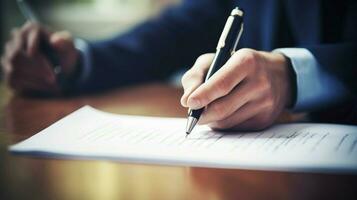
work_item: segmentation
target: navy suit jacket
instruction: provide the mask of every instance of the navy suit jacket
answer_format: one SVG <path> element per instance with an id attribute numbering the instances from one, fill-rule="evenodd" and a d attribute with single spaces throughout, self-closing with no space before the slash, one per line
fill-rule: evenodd
<path id="1" fill-rule="evenodd" d="M 92 55 L 92 72 L 86 84 L 82 87 L 82 91 L 96 91 L 125 85 L 165 79 L 171 74 L 179 69 L 191 67 L 197 57 L 203 53 L 214 52 L 220 35 L 230 11 L 237 6 L 245 10 L 245 29 L 239 47 L 268 51 L 283 47 L 300 47 L 309 49 L 322 67 L 334 74 L 355 94 L 357 93 L 357 0 L 342 0 L 338 1 L 328 0 L 184 0 L 181 5 L 166 10 L 161 15 L 138 26 L 126 34 L 103 41 L 89 44 Z"/>

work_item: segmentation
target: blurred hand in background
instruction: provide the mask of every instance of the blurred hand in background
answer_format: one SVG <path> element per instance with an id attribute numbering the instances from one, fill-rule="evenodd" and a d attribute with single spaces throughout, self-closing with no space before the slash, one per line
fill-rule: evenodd
<path id="1" fill-rule="evenodd" d="M 75 70 L 76 63 L 80 54 L 78 52 L 75 48 L 73 40 L 70 33 L 65 31 L 59 32 L 52 32 L 45 28 L 35 23 L 27 22 L 24 26 L 19 29 L 13 29 L 10 40 L 6 43 L 4 54 L 1 59 L 5 79 L 9 86 L 17 93 L 25 94 L 35 92 L 50 94 L 55 94 L 60 92 L 60 88 L 56 82 L 56 77 L 53 71 L 53 67 L 41 51 L 41 42 L 48 42 L 58 54 L 63 72 L 65 76 L 70 76 Z"/>

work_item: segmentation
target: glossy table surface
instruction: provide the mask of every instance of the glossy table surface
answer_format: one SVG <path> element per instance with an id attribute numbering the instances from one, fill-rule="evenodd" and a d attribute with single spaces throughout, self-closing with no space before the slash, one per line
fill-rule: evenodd
<path id="1" fill-rule="evenodd" d="M 297 173 L 245 170 L 233 170 L 168 166 L 135 164 L 107 161 L 90 161 L 64 160 L 10 155 L 7 150 L 7 146 L 27 138 L 31 136 L 84 105 L 90 105 L 101 110 L 115 113 L 137 115 L 176 117 L 185 117 L 187 111 L 179 105 L 181 89 L 161 84 L 152 84 L 121 89 L 101 94 L 82 97 L 47 99 L 16 97 L 1 83 L 0 88 L 0 199 L 151 199 L 155 200 L 164 199 L 313 199 L 357 199 L 357 175 Z M 293 120 L 294 117 L 286 115 L 281 120 Z"/>

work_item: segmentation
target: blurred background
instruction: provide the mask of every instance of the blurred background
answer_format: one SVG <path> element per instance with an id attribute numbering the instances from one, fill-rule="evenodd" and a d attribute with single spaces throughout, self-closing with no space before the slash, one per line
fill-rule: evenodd
<path id="1" fill-rule="evenodd" d="M 53 30 L 68 30 L 76 37 L 80 37 L 89 40 L 98 40 L 122 33 L 139 23 L 158 14 L 161 10 L 170 5 L 177 4 L 181 0 L 49 0 L 27 0 L 42 22 L 47 25 Z M 20 13 L 15 0 L 0 0 L 0 53 L 3 54 L 5 41 L 8 39 L 12 28 L 21 26 L 25 21 L 24 17 Z M 0 75 L 1 78 L 1 70 Z"/>

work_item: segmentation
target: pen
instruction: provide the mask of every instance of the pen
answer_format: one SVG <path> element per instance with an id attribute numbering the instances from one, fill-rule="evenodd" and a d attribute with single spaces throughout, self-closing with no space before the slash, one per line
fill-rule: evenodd
<path id="1" fill-rule="evenodd" d="M 53 71 L 56 77 L 56 79 L 61 88 L 66 88 L 67 84 L 62 72 L 62 68 L 60 64 L 60 60 L 54 49 L 50 46 L 49 42 L 41 37 L 40 42 L 40 47 L 41 51 L 53 66 Z M 27 0 L 17 0 L 17 3 L 19 8 L 21 12 L 27 20 L 32 21 L 30 22 L 40 23 L 38 19 L 26 1 Z"/>
<path id="2" fill-rule="evenodd" d="M 228 18 L 220 38 L 216 49 L 216 53 L 213 61 L 207 73 L 205 80 L 206 81 L 225 64 L 228 60 L 235 52 L 239 41 L 243 31 L 243 25 L 244 27 L 243 18 L 244 12 L 237 7 L 233 10 Z M 186 129 L 186 133 L 188 136 L 196 125 L 200 117 L 204 110 L 203 108 L 196 110 L 189 110 L 188 119 Z"/>

